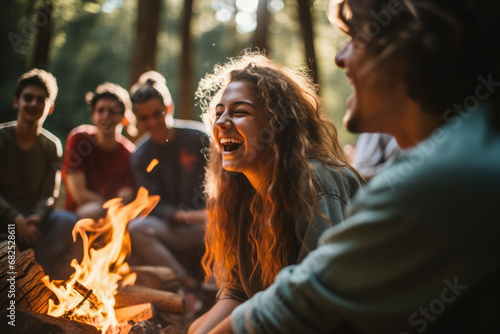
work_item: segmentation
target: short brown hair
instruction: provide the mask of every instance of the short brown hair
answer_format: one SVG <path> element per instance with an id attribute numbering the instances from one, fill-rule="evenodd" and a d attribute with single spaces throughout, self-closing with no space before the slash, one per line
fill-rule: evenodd
<path id="1" fill-rule="evenodd" d="M 52 104 L 54 104 L 58 91 L 57 83 L 55 77 L 51 74 L 41 69 L 34 68 L 29 71 L 25 73 L 20 76 L 17 82 L 15 93 L 15 97 L 19 98 L 22 92 L 27 86 L 31 85 L 35 85 L 40 87 L 46 90 L 48 97 Z"/>
<path id="2" fill-rule="evenodd" d="M 125 110 L 131 110 L 131 103 L 130 98 L 128 93 L 125 89 L 118 85 L 110 82 L 106 82 L 101 84 L 96 88 L 95 92 L 88 92 L 86 95 L 86 101 L 90 108 L 90 111 L 93 112 L 95 106 L 98 100 L 106 97 L 115 99 L 119 103 L 122 110 L 122 114 L 125 114 Z"/>

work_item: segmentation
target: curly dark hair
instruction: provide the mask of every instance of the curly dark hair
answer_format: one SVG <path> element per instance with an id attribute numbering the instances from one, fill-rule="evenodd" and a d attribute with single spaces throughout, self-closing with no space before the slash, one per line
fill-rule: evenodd
<path id="1" fill-rule="evenodd" d="M 313 168 L 309 160 L 316 159 L 329 166 L 349 168 L 362 180 L 351 166 L 338 140 L 336 127 L 324 114 L 316 88 L 303 68 L 296 71 L 279 65 L 260 54 L 246 51 L 242 56 L 230 59 L 225 65 L 216 66 L 213 74 L 209 74 L 200 82 L 197 93 L 204 111 L 202 117 L 211 130 L 215 121 L 215 107 L 228 84 L 234 81 L 243 81 L 252 88 L 267 116 L 267 125 L 259 135 L 266 158 L 264 176 L 267 187 L 266 195 L 262 196 L 255 191 L 244 175 L 225 171 L 222 167 L 222 153 L 212 137 L 205 181 L 209 221 L 206 234 L 206 252 L 202 262 L 208 276 L 213 276 L 225 287 L 230 287 L 235 278 L 234 268 L 237 260 L 236 240 L 241 203 L 248 201 L 251 205 L 247 212 L 251 222 L 247 237 L 252 249 L 251 258 L 254 268 L 261 267 L 260 276 L 265 288 L 271 284 L 280 269 L 289 264 L 293 257 L 296 237 L 293 222 L 304 211 L 312 221 L 314 213 L 318 211 L 312 176 Z"/>
<path id="2" fill-rule="evenodd" d="M 376 66 L 388 70 L 398 57 L 407 60 L 406 75 L 406 83 L 409 95 L 421 104 L 422 108 L 429 112 L 444 113 L 456 103 L 460 103 L 470 96 L 474 96 L 478 85 L 485 80 L 500 82 L 500 44 L 497 39 L 500 34 L 500 1 L 496 0 L 342 0 L 334 3 L 336 24 L 354 39 L 361 42 L 372 54 L 377 55 Z M 500 92 L 497 88 L 492 94 L 488 94 L 488 99 L 498 97 Z"/>

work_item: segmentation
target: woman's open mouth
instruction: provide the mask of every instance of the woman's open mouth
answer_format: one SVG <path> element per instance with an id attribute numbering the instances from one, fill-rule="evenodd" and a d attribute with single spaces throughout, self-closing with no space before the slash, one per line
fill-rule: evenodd
<path id="1" fill-rule="evenodd" d="M 243 141 L 239 139 L 226 137 L 222 137 L 224 138 L 220 138 L 220 143 L 222 147 L 224 152 L 231 152 L 235 151 L 241 147 L 242 147 L 243 143 Z"/>

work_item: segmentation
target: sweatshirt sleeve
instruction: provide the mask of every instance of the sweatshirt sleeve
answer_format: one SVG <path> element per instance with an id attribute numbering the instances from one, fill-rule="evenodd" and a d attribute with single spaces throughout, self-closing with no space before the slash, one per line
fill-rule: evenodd
<path id="1" fill-rule="evenodd" d="M 62 147 L 61 143 L 57 137 L 50 135 L 51 145 L 48 146 L 47 155 L 45 158 L 45 177 L 41 181 L 38 192 L 39 192 L 39 199 L 36 204 L 34 209 L 35 213 L 40 214 L 44 220 L 54 208 L 56 199 L 57 199 L 59 194 L 61 181 L 61 172 L 60 170 L 62 158 Z"/>
<path id="2" fill-rule="evenodd" d="M 477 210 L 471 210 L 471 198 L 456 189 L 456 175 L 450 175 L 448 168 L 438 172 L 432 168 L 432 173 L 427 170 L 416 172 L 396 187 L 386 179 L 393 175 L 386 172 L 372 180 L 366 188 L 357 194 L 344 222 L 327 230 L 320 239 L 320 246 L 309 254 L 300 264 L 283 269 L 272 286 L 236 308 L 232 314 L 232 325 L 236 333 L 344 333 L 339 329 L 347 324 L 364 333 L 395 333 L 422 332 L 436 323 L 441 313 L 450 311 L 459 304 L 453 301 L 462 298 L 498 270 L 496 256 L 500 250 L 498 239 L 497 211 L 494 202 L 495 187 L 490 187 L 489 196 L 479 198 L 473 203 Z M 477 211 L 483 219 L 477 219 Z M 392 171 L 399 171 L 399 166 Z"/>

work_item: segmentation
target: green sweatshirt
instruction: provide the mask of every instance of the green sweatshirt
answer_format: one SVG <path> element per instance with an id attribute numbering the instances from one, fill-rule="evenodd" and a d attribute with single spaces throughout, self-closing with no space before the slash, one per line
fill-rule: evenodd
<path id="1" fill-rule="evenodd" d="M 458 333 L 451 328 L 458 328 L 465 333 L 493 333 L 491 324 L 498 321 L 498 296 L 498 275 L 500 271 L 500 213 L 499 209 L 500 171 L 500 131 L 494 127 L 493 114 L 498 118 L 499 109 L 488 110 L 483 106 L 474 111 L 467 111 L 449 120 L 429 138 L 413 149 L 403 153 L 393 165 L 374 178 L 366 187 L 356 195 L 343 223 L 328 230 L 323 234 L 320 247 L 308 255 L 301 264 L 284 268 L 277 277 L 275 284 L 235 309 L 232 315 L 232 324 L 236 333 L 344 333 L 346 324 L 360 333 L 429 333 L 435 324 L 446 330 L 435 330 L 441 333 Z M 479 294 L 480 290 L 489 292 L 483 295 Z M 472 298 L 463 303 L 464 297 Z"/>
<path id="2" fill-rule="evenodd" d="M 0 123 L 0 218 L 2 222 L 2 229 L 6 229 L 7 224 L 13 222 L 15 217 L 21 213 L 29 212 L 38 213 L 45 219 L 52 209 L 59 192 L 60 178 L 59 170 L 61 165 L 62 147 L 59 139 L 43 128 L 34 146 L 28 150 L 21 149 L 17 143 L 15 129 L 17 122 Z"/>

